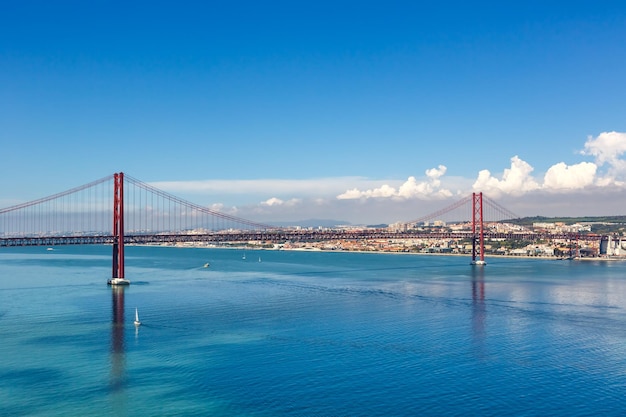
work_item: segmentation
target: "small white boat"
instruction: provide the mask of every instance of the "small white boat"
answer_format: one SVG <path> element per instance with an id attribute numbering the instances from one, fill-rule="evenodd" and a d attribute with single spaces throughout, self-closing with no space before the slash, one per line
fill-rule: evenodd
<path id="1" fill-rule="evenodd" d="M 140 326 L 141 324 L 140 320 L 139 322 L 138 311 L 136 307 L 135 316 L 134 325 L 136 326 Z"/>
<path id="2" fill-rule="evenodd" d="M 205 263 L 203 266 L 204 268 L 208 268 L 210 266 L 209 262 Z"/>
<path id="3" fill-rule="evenodd" d="M 51 247 L 48 247 L 47 250 L 48 251 L 52 251 L 55 250 Z"/>
<path id="4" fill-rule="evenodd" d="M 258 260 L 259 263 L 262 262 L 261 259 L 261 257 L 259 257 Z"/>
<path id="5" fill-rule="evenodd" d="M 246 258 L 245 252 L 242 257 L 243 260 L 247 259 Z"/>
<path id="6" fill-rule="evenodd" d="M 112 278 L 107 281 L 108 286 L 109 285 L 129 285 L 130 283 L 130 281 L 126 279 L 122 278 Z"/>

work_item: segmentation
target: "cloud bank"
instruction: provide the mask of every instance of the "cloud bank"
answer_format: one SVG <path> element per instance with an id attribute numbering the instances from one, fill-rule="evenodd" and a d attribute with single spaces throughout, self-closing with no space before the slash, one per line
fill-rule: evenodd
<path id="1" fill-rule="evenodd" d="M 483 192 L 491 198 L 507 202 L 509 209 L 522 215 L 574 215 L 623 214 L 626 210 L 617 196 L 626 190 L 626 132 L 602 132 L 596 137 L 588 137 L 582 148 L 574 157 L 587 160 L 571 162 L 557 161 L 543 173 L 536 173 L 531 163 L 514 154 L 500 174 L 484 169 L 478 171 L 475 178 L 462 178 L 446 177 L 447 167 L 442 165 L 425 170 L 422 176 L 411 176 L 404 180 L 387 181 L 356 177 L 325 178 L 298 180 L 269 179 L 249 180 L 223 180 L 152 183 L 156 187 L 174 193 L 221 195 L 248 195 L 249 199 L 258 198 L 256 202 L 247 201 L 240 207 L 221 205 L 223 211 L 263 219 L 342 218 L 347 220 L 392 222 L 417 218 L 416 206 L 426 215 L 427 210 L 440 208 L 473 192 Z M 590 213 L 604 208 L 605 213 Z M 566 213 L 575 210 L 580 213 Z"/>
<path id="2" fill-rule="evenodd" d="M 580 151 L 580 155 L 593 157 L 593 162 L 586 161 L 570 165 L 563 162 L 554 163 L 545 173 L 542 178 L 538 179 L 532 176 L 533 168 L 530 164 L 516 156 L 512 157 L 510 168 L 505 169 L 500 179 L 493 175 L 487 170 L 480 171 L 477 179 L 472 186 L 474 191 L 480 190 L 496 197 L 504 195 L 510 195 L 521 196 L 537 190 L 560 193 L 570 190 L 581 190 L 608 187 L 623 187 L 626 170 L 626 162 L 622 157 L 626 151 L 626 133 L 612 132 L 605 132 L 596 137 L 589 137 L 584 145 L 584 149 Z"/>
<path id="3" fill-rule="evenodd" d="M 614 132 L 605 132 L 595 137 L 589 137 L 579 155 L 592 157 L 594 161 L 585 161 L 569 165 L 562 161 L 554 164 L 540 177 L 533 176 L 533 166 L 516 155 L 510 159 L 510 166 L 504 169 L 501 174 L 493 174 L 488 170 L 480 170 L 471 187 L 471 191 L 483 192 L 495 198 L 506 196 L 520 197 L 535 192 L 551 192 L 560 193 L 568 191 L 607 187 L 623 187 L 626 170 L 626 161 L 622 158 L 626 151 L 626 133 Z M 398 199 L 439 199 L 451 197 L 456 194 L 445 187 L 445 174 L 448 168 L 440 164 L 438 167 L 426 170 L 424 180 L 417 180 L 413 175 L 397 188 L 385 183 L 378 188 L 368 189 L 351 188 L 335 197 L 340 200 L 355 199 L 385 198 Z"/>
<path id="4" fill-rule="evenodd" d="M 440 178 L 446 173 L 447 169 L 444 165 L 440 165 L 436 168 L 425 170 L 426 180 L 418 181 L 415 177 L 411 176 L 402 184 L 398 188 L 385 184 L 377 188 L 364 190 L 353 188 L 335 197 L 340 200 L 379 198 L 408 199 L 417 198 L 427 198 L 431 197 L 438 198 L 445 198 L 453 195 L 450 191 L 441 187 L 441 182 Z"/>

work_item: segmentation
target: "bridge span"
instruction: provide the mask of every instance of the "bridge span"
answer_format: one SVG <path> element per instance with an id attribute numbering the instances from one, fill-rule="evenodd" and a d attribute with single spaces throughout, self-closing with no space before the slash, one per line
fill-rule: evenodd
<path id="1" fill-rule="evenodd" d="M 395 232 L 371 229 L 361 230 L 294 230 L 221 232 L 185 234 L 181 233 L 137 234 L 125 234 L 123 244 L 132 245 L 156 244 L 171 245 L 181 243 L 238 243 L 255 242 L 274 243 L 279 244 L 289 242 L 297 243 L 322 242 L 339 240 L 352 241 L 385 240 L 429 240 L 464 240 L 471 241 L 474 235 L 470 232 L 435 232 L 429 233 Z M 112 235 L 95 235 L 93 236 L 55 236 L 0 238 L 0 247 L 25 246 L 89 245 L 96 244 L 113 245 L 116 237 Z M 538 239 L 569 240 L 583 239 L 587 241 L 599 241 L 606 237 L 601 235 L 593 234 L 580 235 L 569 233 L 552 234 L 527 232 L 517 233 L 505 233 L 485 232 L 483 237 L 487 240 L 527 240 L 534 241 Z"/>
<path id="2" fill-rule="evenodd" d="M 453 239 L 471 243 L 472 264 L 484 265 L 485 239 L 532 240 L 541 238 L 573 240 L 573 235 L 540 235 L 530 232 L 495 233 L 484 226 L 486 222 L 484 208 L 488 206 L 499 220 L 517 218 L 513 213 L 479 193 L 475 193 L 435 212 L 404 224 L 412 226 L 404 231 L 396 232 L 385 229 L 347 229 L 317 230 L 281 228 L 241 218 L 186 201 L 121 173 L 116 173 L 111 176 L 53 195 L 0 210 L 0 247 L 25 246 L 89 245 L 96 244 L 112 245 L 112 277 L 127 284 L 124 275 L 124 246 L 148 244 L 170 245 L 183 243 L 216 244 L 258 242 L 277 244 L 302 242 L 407 240 L 412 239 Z M 414 227 L 454 214 L 465 222 L 469 220 L 470 230 L 441 232 L 436 229 L 425 232 Z M 601 240 L 600 236 L 587 236 L 586 240 Z"/>

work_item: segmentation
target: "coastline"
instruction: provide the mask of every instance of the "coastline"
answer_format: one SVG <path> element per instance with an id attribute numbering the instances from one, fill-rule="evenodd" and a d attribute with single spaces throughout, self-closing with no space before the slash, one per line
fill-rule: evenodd
<path id="1" fill-rule="evenodd" d="M 456 253 L 396 251 L 372 250 L 327 249 L 315 247 L 302 247 L 292 248 L 275 245 L 272 247 L 262 247 L 259 245 L 222 245 L 208 244 L 186 243 L 184 244 L 134 244 L 129 246 L 163 247 L 186 248 L 225 249 L 259 251 L 283 251 L 306 252 L 339 253 L 360 253 L 377 254 L 400 255 L 432 256 L 455 257 L 471 257 L 471 254 L 465 253 Z M 626 261 L 626 256 L 622 257 L 614 256 L 592 257 L 582 257 L 566 258 L 553 256 L 527 255 L 500 255 L 488 254 L 484 256 L 487 263 L 491 259 L 515 259 L 538 260 L 571 261 L 582 261 L 587 262 L 592 261 L 609 262 Z"/>

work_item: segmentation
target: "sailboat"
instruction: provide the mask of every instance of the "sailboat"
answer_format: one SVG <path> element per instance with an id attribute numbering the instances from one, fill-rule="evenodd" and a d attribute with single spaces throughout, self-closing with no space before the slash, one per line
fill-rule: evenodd
<path id="1" fill-rule="evenodd" d="M 246 255 L 244 251 L 242 258 L 244 261 L 246 259 Z"/>
<path id="2" fill-rule="evenodd" d="M 136 326 L 140 326 L 141 324 L 140 320 L 139 322 L 138 311 L 136 307 L 135 316 L 134 325 Z"/>

